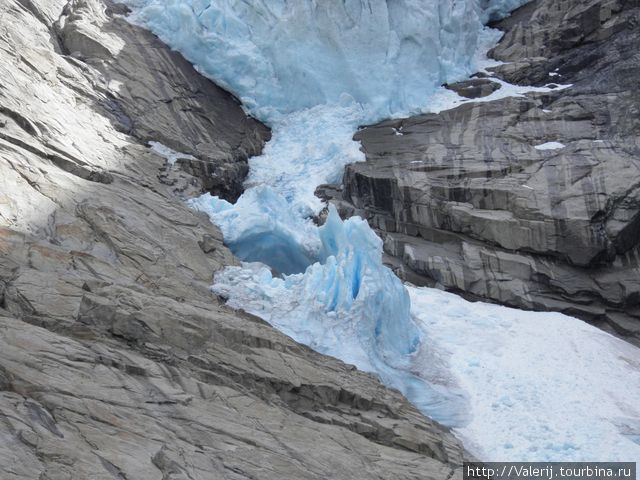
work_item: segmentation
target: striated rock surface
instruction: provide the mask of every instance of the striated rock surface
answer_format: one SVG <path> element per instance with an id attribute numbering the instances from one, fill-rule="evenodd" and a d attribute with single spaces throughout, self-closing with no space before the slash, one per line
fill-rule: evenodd
<path id="1" fill-rule="evenodd" d="M 467 102 L 453 110 L 386 122 L 360 130 L 355 138 L 361 141 L 368 162 L 347 166 L 342 193 L 325 193 L 336 198 L 346 214 L 361 213 L 384 239 L 388 259 L 406 279 L 421 284 L 434 285 L 467 295 L 525 309 L 561 311 L 579 317 L 640 343 L 640 99 L 637 86 L 640 75 L 640 3 L 636 0 L 589 1 L 565 0 L 536 0 L 496 25 L 507 33 L 491 55 L 505 64 L 493 69 L 496 76 L 513 83 L 526 85 L 573 84 L 568 88 L 487 102 Z M 492 93 L 483 78 L 449 87 L 470 98 Z"/>
<path id="2" fill-rule="evenodd" d="M 207 219 L 186 208 L 179 198 L 207 189 L 234 198 L 239 191 L 248 156 L 259 151 L 269 134 L 265 127 L 245 115 L 232 97 L 198 75 L 189 64 L 146 32 L 125 22 L 122 7 L 102 0 L 0 0 L 0 439 L 0 479 L 178 480 L 245 479 L 443 479 L 458 475 L 464 451 L 448 431 L 424 417 L 397 392 L 384 388 L 375 378 L 293 342 L 255 317 L 228 309 L 208 291 L 213 272 L 236 261 L 222 243 L 221 234 Z M 156 140 L 184 154 L 173 166 L 144 144 Z"/>

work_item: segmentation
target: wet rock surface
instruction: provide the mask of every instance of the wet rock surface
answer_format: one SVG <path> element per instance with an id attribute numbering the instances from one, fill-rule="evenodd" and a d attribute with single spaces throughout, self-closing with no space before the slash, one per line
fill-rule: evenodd
<path id="1" fill-rule="evenodd" d="M 362 214 L 384 239 L 388 260 L 404 278 L 423 285 L 436 285 L 464 295 L 526 309 L 559 311 L 582 318 L 640 344 L 640 140 L 640 100 L 636 83 L 640 75 L 640 5 L 638 1 L 534 1 L 496 25 L 507 33 L 490 55 L 506 63 L 493 69 L 493 74 L 509 82 L 535 86 L 568 84 L 572 87 L 482 103 L 470 101 L 449 111 L 384 122 L 357 132 L 368 161 L 346 167 L 343 192 L 330 194 L 345 214 Z M 472 87 L 462 84 L 460 94 Z"/>
<path id="2" fill-rule="evenodd" d="M 264 126 L 245 116 L 233 97 L 199 76 L 190 65 L 143 30 L 126 23 L 123 7 L 100 0 L 0 0 L 0 391 L 0 478 L 5 479 L 276 479 L 325 478 L 438 479 L 457 477 L 464 452 L 448 431 L 424 417 L 397 392 L 384 388 L 375 378 L 293 342 L 257 318 L 225 307 L 208 289 L 213 271 L 237 262 L 223 244 L 219 230 L 204 217 L 186 208 L 180 198 L 209 189 L 233 199 L 241 185 L 247 156 L 259 151 L 269 134 Z M 179 159 L 173 167 L 144 144 L 153 139 L 197 159 Z"/>

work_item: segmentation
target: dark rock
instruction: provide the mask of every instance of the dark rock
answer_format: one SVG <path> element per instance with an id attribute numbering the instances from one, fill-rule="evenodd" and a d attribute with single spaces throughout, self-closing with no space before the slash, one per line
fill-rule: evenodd
<path id="1" fill-rule="evenodd" d="M 638 173 L 640 153 L 640 99 L 637 92 L 640 6 L 638 1 L 569 1 L 537 0 L 496 25 L 507 32 L 492 54 L 505 63 L 492 71 L 509 82 L 542 85 L 574 84 L 571 88 L 484 103 L 469 102 L 449 111 L 386 122 L 359 131 L 355 138 L 361 141 L 368 162 L 347 166 L 344 177 L 344 193 L 338 204 L 349 201 L 354 213 L 364 216 L 383 238 L 389 262 L 404 278 L 426 285 L 436 285 L 464 295 L 526 309 L 561 311 L 584 319 L 640 343 L 640 181 Z M 547 142 L 560 142 L 565 148 L 542 150 L 534 148 Z M 399 125 L 403 136 L 392 134 Z"/>
<path id="2" fill-rule="evenodd" d="M 165 48 L 158 38 L 151 33 L 131 25 L 121 16 L 124 6 L 108 2 L 106 10 L 97 10 L 91 0 L 75 0 L 68 4 L 55 25 L 63 46 L 67 51 L 77 53 L 89 65 L 101 74 L 100 83 L 105 90 L 102 102 L 112 115 L 116 130 L 130 133 L 144 142 L 157 141 L 177 151 L 193 155 L 199 159 L 194 165 L 183 164 L 183 168 L 192 176 L 200 180 L 200 189 L 234 202 L 242 191 L 242 184 L 248 171 L 247 158 L 260 153 L 263 143 L 271 137 L 268 128 L 243 113 L 236 98 L 202 76 L 178 53 Z M 156 71 L 154 65 L 171 65 L 160 72 Z M 112 41 L 115 33 L 124 44 Z M 139 65 L 148 65 L 147 70 L 140 70 Z M 130 75 L 137 68 L 140 75 Z M 135 43 L 128 41 L 134 37 Z"/>
<path id="3" fill-rule="evenodd" d="M 485 97 L 491 94 L 501 88 L 501 84 L 486 78 L 475 78 L 468 80 L 445 85 L 447 89 L 454 91 L 463 97 L 471 99 Z"/>

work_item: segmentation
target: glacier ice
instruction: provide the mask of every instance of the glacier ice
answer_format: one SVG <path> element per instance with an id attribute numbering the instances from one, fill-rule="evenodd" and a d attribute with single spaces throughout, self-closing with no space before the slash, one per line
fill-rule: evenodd
<path id="1" fill-rule="evenodd" d="M 358 144 L 352 141 L 353 132 L 361 125 L 404 114 L 449 108 L 461 100 L 439 87 L 442 83 L 460 80 L 481 66 L 483 55 L 500 34 L 483 26 L 486 22 L 506 15 L 527 0 L 269 0 L 126 0 L 133 9 L 132 20 L 145 25 L 192 62 L 198 70 L 232 91 L 252 114 L 270 125 L 273 135 L 262 155 L 252 158 L 245 192 L 235 205 L 207 194 L 190 202 L 193 207 L 207 212 L 223 231 L 226 242 L 245 263 L 216 274 L 214 289 L 228 296 L 230 304 L 259 315 L 295 339 L 379 375 L 384 382 L 399 389 L 424 412 L 452 427 L 482 459 L 552 460 L 597 458 L 622 446 L 615 458 L 638 459 L 635 443 L 627 441 L 638 435 L 639 413 L 631 400 L 640 390 L 636 369 L 624 365 L 639 365 L 638 350 L 566 316 L 551 317 L 473 303 L 429 289 L 407 289 L 381 262 L 381 242 L 362 219 L 341 220 L 332 209 L 324 226 L 317 228 L 309 218 L 325 207 L 313 193 L 318 184 L 338 181 L 345 164 L 364 160 Z M 490 99 L 531 90 L 505 84 Z M 588 410 L 588 402 L 601 402 L 597 409 Z M 563 364 L 573 352 L 572 365 Z"/>
<path id="2" fill-rule="evenodd" d="M 378 374 L 383 382 L 400 390 L 421 409 L 443 423 L 458 424 L 464 419 L 467 410 L 466 399 L 454 388 L 444 389 L 426 382 L 423 373 L 414 369 L 414 359 L 421 343 L 421 334 L 410 315 L 410 299 L 404 286 L 392 272 L 382 265 L 382 242 L 362 219 L 354 217 L 342 222 L 333 205 L 329 207 L 329 215 L 324 225 L 317 229 L 321 243 L 318 260 L 303 273 L 278 277 L 261 263 L 246 263 L 239 267 L 229 267 L 215 277 L 214 291 L 227 297 L 229 305 L 240 308 L 259 316 L 296 340 L 310 346 L 319 352 L 335 356 L 364 370 Z"/>
<path id="3" fill-rule="evenodd" d="M 213 221 L 222 227 L 226 243 L 238 257 L 251 262 L 262 262 L 267 264 L 279 273 L 287 274 L 303 272 L 307 267 L 319 260 L 320 244 L 317 229 L 310 220 L 299 216 L 295 210 L 284 198 L 268 186 L 259 185 L 245 191 L 235 205 L 217 197 L 206 194 L 188 201 L 192 208 L 207 213 Z"/>
<path id="4" fill-rule="evenodd" d="M 551 141 L 553 142 L 548 142 L 538 145 L 534 146 L 535 149 L 540 150 L 554 150 L 561 149 L 565 148 L 565 145 L 559 142 Z"/>
<path id="5" fill-rule="evenodd" d="M 127 0 L 134 9 L 135 20 L 146 25 L 163 40 L 184 55 L 202 71 L 237 95 L 253 114 L 264 120 L 273 121 L 280 114 L 298 111 L 318 105 L 338 103 L 345 93 L 369 110 L 368 118 L 372 120 L 424 108 L 438 85 L 460 79 L 474 72 L 477 47 L 489 37 L 495 40 L 500 34 L 483 26 L 488 19 L 503 16 L 527 0 L 470 0 L 453 2 L 448 0 L 357 0 L 333 1 L 301 0 L 223 0 Z"/>
<path id="6" fill-rule="evenodd" d="M 250 216 L 261 224 L 249 227 L 241 218 L 249 205 L 257 207 L 259 202 L 244 202 L 216 218 L 230 246 L 245 260 L 265 262 L 281 273 L 298 272 L 313 255 L 313 248 L 294 238 L 289 241 L 281 235 L 286 231 L 309 232 L 306 218 L 318 213 L 324 205 L 313 193 L 317 185 L 339 181 L 345 164 L 364 160 L 358 144 L 352 141 L 353 132 L 360 126 L 386 117 L 424 110 L 441 84 L 463 78 L 475 70 L 482 53 L 500 36 L 499 32 L 484 27 L 484 22 L 526 2 L 522 0 L 471 0 L 452 2 L 445 0 L 348 0 L 341 2 L 306 0 L 228 0 L 216 2 L 209 0 L 127 0 L 133 11 L 132 20 L 148 27 L 168 44 L 182 53 L 201 71 L 236 94 L 251 113 L 271 126 L 274 135 L 262 155 L 251 159 L 247 190 L 260 186 L 270 189 L 291 207 L 280 209 L 287 214 L 289 224 L 286 228 L 282 219 L 269 219 L 265 208 Z M 277 228 L 263 241 L 255 241 L 259 232 L 266 233 L 271 225 Z M 201 201 L 197 205 L 208 211 L 218 209 L 219 199 L 209 199 L 217 204 L 209 208 Z M 274 198 L 263 191 L 250 194 L 254 198 Z M 291 265 L 284 264 L 288 256 L 292 257 Z M 256 245 L 256 251 L 249 252 L 250 245 Z M 291 255 L 285 250 L 294 246 Z M 243 226 L 231 224 L 239 220 Z"/>
<path id="7" fill-rule="evenodd" d="M 317 350 L 335 355 L 342 349 L 341 357 L 369 371 L 376 371 L 375 365 L 381 360 L 398 367 L 409 366 L 408 358 L 415 351 L 419 341 L 418 329 L 409 318 L 410 303 L 408 294 L 402 283 L 387 268 L 381 268 L 382 242 L 361 218 L 354 217 L 342 222 L 334 207 L 330 207 L 330 213 L 324 225 L 317 230 L 321 243 L 318 260 L 302 273 L 278 277 L 262 264 L 247 264 L 243 267 L 229 268 L 216 277 L 215 290 L 228 296 L 231 302 L 246 309 L 259 309 L 261 314 L 272 311 L 275 315 L 268 320 L 285 329 L 301 342 L 312 346 Z M 353 347 L 344 350 L 345 342 L 353 342 Z M 251 303 L 255 290 L 261 293 L 255 297 L 257 303 Z"/>
<path id="8" fill-rule="evenodd" d="M 509 459 L 524 461 L 640 461 L 640 445 L 637 441 L 640 430 L 640 349 L 579 320 L 557 313 L 528 312 L 489 304 L 468 302 L 455 295 L 433 289 L 410 287 L 412 310 L 430 353 L 441 360 L 435 378 L 446 378 L 471 400 L 469 422 L 454 429 L 471 453 L 487 461 L 502 461 Z M 418 358 L 415 365 L 423 364 L 432 360 Z"/>

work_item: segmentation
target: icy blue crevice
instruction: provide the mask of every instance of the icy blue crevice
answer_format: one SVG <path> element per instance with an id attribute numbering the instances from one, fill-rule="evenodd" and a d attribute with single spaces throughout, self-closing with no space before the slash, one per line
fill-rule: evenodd
<path id="1" fill-rule="evenodd" d="M 345 165 L 365 159 L 352 137 L 358 126 L 389 117 L 424 111 L 440 84 L 462 79 L 474 72 L 480 52 L 499 38 L 500 33 L 483 27 L 487 20 L 525 1 L 495 0 L 353 0 L 335 1 L 303 0 L 128 0 L 134 11 L 133 20 L 145 25 L 194 64 L 198 70 L 237 95 L 250 112 L 271 126 L 273 135 L 262 155 L 252 158 L 245 192 L 235 205 L 207 194 L 191 202 L 192 206 L 208 213 L 224 232 L 225 241 L 240 258 L 268 265 L 252 264 L 227 269 L 215 279 L 215 290 L 226 292 L 232 304 L 258 314 L 299 341 L 379 375 L 385 383 L 400 389 L 425 412 L 450 425 L 464 422 L 465 399 L 453 390 L 434 387 L 413 367 L 422 347 L 421 334 L 411 318 L 409 295 L 400 280 L 382 264 L 382 243 L 363 220 L 354 218 L 343 222 L 332 209 L 326 224 L 318 229 L 309 218 L 325 207 L 313 193 L 317 185 L 339 181 Z"/>

